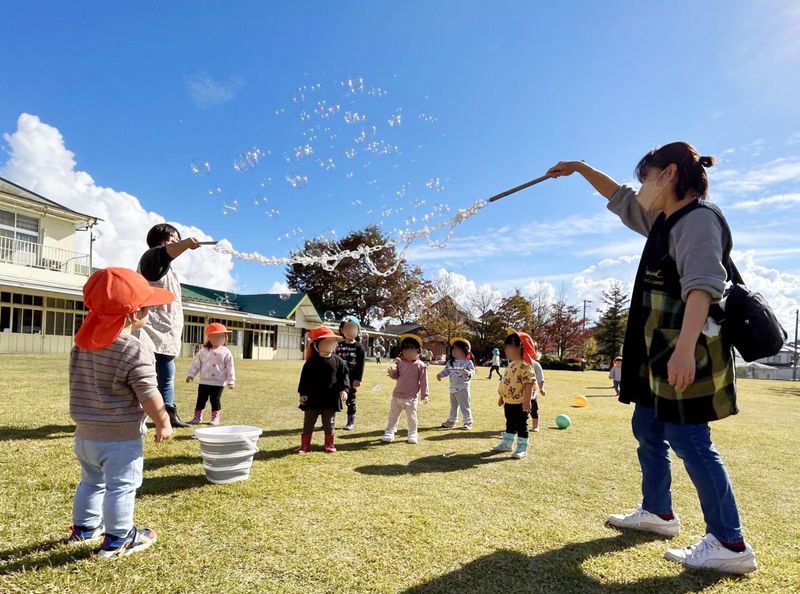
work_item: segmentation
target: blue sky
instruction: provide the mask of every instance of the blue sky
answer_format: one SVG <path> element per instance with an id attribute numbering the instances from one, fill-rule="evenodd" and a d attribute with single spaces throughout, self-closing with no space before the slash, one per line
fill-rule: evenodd
<path id="1" fill-rule="evenodd" d="M 387 231 L 441 218 L 442 203 L 454 210 L 538 175 L 559 159 L 584 159 L 626 182 L 640 156 L 650 147 L 681 138 L 722 159 L 710 189 L 729 217 L 746 271 L 775 294 L 784 317 L 800 302 L 797 230 L 800 211 L 800 11 L 790 2 L 682 2 L 645 10 L 641 3 L 438 2 L 140 3 L 135 4 L 30 2 L 7 5 L 0 29 L 4 50 L 0 55 L 5 90 L 0 96 L 0 130 L 6 134 L 0 166 L 3 175 L 107 220 L 96 246 L 101 262 L 132 264 L 149 224 L 160 216 L 217 239 L 227 238 L 237 250 L 281 256 L 303 238 L 382 222 Z M 443 251 L 415 243 L 408 254 L 432 276 L 442 269 L 452 272 L 467 293 L 485 282 L 503 292 L 517 287 L 566 291 L 572 301 L 597 298 L 612 277 L 629 282 L 642 242 L 605 212 L 603 201 L 577 179 L 556 180 L 488 207 L 460 227 Z M 215 257 L 186 261 L 183 274 L 197 284 L 223 285 L 249 292 L 268 290 L 282 278 L 282 269 Z M 252 146 L 263 152 L 250 171 L 234 171 L 234 159 Z M 210 163 L 209 175 L 193 175 L 189 164 L 199 158 Z M 308 177 L 306 186 L 296 190 L 284 179 L 288 174 Z M 348 79 L 365 81 L 360 93 L 340 84 Z M 364 122 L 345 123 L 347 111 L 365 116 Z M 313 154 L 294 158 L 309 143 Z M 238 212 L 222 213 L 236 199 Z M 400 125 L 389 126 L 389 119 L 399 114 Z"/>

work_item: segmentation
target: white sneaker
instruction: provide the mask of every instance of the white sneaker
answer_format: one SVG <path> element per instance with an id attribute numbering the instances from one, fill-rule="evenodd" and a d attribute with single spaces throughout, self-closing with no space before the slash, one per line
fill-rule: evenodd
<path id="1" fill-rule="evenodd" d="M 410 444 L 417 444 L 418 442 L 418 436 L 414 435 L 408 437 L 407 442 Z"/>
<path id="2" fill-rule="evenodd" d="M 672 537 L 679 534 L 681 525 L 678 517 L 676 516 L 671 520 L 665 520 L 654 514 L 643 509 L 640 505 L 635 511 L 629 514 L 613 514 L 608 517 L 608 523 L 616 527 L 655 533 L 664 536 Z"/>
<path id="3" fill-rule="evenodd" d="M 394 438 L 394 433 L 386 432 L 381 439 L 381 441 L 385 443 L 389 443 L 393 442 Z"/>
<path id="4" fill-rule="evenodd" d="M 668 549 L 664 555 L 666 559 L 680 562 L 687 567 L 699 569 L 710 569 L 722 572 L 741 575 L 755 571 L 758 566 L 753 548 L 746 542 L 744 552 L 734 552 L 722 545 L 714 535 L 709 533 L 694 544 L 681 549 Z"/>

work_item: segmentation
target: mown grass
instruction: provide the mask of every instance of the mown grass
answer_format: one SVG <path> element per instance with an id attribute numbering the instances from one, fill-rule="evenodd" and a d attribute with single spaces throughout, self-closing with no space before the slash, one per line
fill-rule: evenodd
<path id="1" fill-rule="evenodd" d="M 158 543 L 146 553 L 110 563 L 93 559 L 90 546 L 76 549 L 62 545 L 70 521 L 71 499 L 80 472 L 72 450 L 72 427 L 68 414 L 66 357 L 3 356 L 0 360 L 4 380 L 0 437 L 0 592 L 408 592 L 624 592 L 794 592 L 800 583 L 800 461 L 800 390 L 787 382 L 740 381 L 741 415 L 714 425 L 714 437 L 732 475 L 749 541 L 757 552 L 762 569 L 746 579 L 686 570 L 661 558 L 668 541 L 619 532 L 604 525 L 606 514 L 637 506 L 640 476 L 629 424 L 631 409 L 616 402 L 604 373 L 548 372 L 547 395 L 542 401 L 543 432 L 532 434 L 530 456 L 521 462 L 487 452 L 504 424 L 496 401 L 496 381 L 476 380 L 472 389 L 476 420 L 473 432 L 438 429 L 448 409 L 446 383 L 433 383 L 431 403 L 420 410 L 421 441 L 416 447 L 405 443 L 403 429 L 393 445 L 380 445 L 392 383 L 374 363 L 369 365 L 359 397 L 358 427 L 351 433 L 339 432 L 335 456 L 321 453 L 321 434 L 315 434 L 315 452 L 301 457 L 291 453 L 298 443 L 301 414 L 296 407 L 297 362 L 238 362 L 238 388 L 223 395 L 223 423 L 255 424 L 265 429 L 250 480 L 220 487 L 205 482 L 198 445 L 186 429 L 164 444 L 146 443 L 145 480 L 137 501 L 136 522 L 158 530 Z M 704 527 L 696 495 L 680 463 L 674 465 L 674 500 L 686 530 L 672 544 L 685 544 Z M 178 403 L 185 417 L 193 407 L 195 386 L 179 383 Z M 552 428 L 556 413 L 570 413 L 575 424 L 563 432 Z M 570 409 L 573 396 L 582 392 L 590 399 L 587 409 Z M 179 381 L 189 362 L 179 362 Z"/>

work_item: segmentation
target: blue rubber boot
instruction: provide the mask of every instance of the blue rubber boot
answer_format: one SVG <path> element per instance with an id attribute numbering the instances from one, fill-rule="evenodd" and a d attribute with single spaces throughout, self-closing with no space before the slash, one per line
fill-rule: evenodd
<path id="1" fill-rule="evenodd" d="M 509 433 L 503 433 L 501 440 L 496 446 L 492 448 L 492 451 L 499 452 L 511 452 L 513 449 L 513 443 L 515 434 Z"/>

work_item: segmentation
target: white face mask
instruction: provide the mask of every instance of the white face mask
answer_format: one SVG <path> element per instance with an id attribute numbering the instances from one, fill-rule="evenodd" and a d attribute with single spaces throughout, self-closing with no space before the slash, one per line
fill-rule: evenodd
<path id="1" fill-rule="evenodd" d="M 658 212 L 663 210 L 665 205 L 668 191 L 668 183 L 660 182 L 663 172 L 655 180 L 644 182 L 636 196 L 636 199 L 644 210 L 651 212 Z"/>

